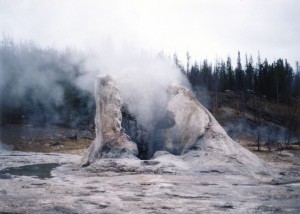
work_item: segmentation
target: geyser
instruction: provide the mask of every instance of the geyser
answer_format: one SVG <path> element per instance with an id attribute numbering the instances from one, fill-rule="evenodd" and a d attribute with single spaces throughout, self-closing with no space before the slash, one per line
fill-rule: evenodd
<path id="1" fill-rule="evenodd" d="M 98 159 L 107 158 L 133 158 L 148 159 L 164 154 L 156 151 L 165 151 L 174 155 L 180 155 L 183 160 L 188 160 L 204 166 L 225 166 L 248 171 L 258 171 L 264 167 L 260 160 L 253 154 L 232 140 L 207 109 L 199 103 L 190 90 L 184 87 L 178 86 L 170 86 L 166 91 L 168 98 L 166 104 L 157 109 L 160 113 L 161 117 L 155 120 L 151 120 L 148 127 L 144 125 L 148 123 L 141 123 L 134 113 L 130 111 L 129 105 L 133 105 L 128 98 L 125 103 L 118 89 L 115 81 L 109 76 L 104 77 L 98 77 L 95 88 L 96 110 L 95 124 L 96 126 L 96 138 L 83 157 L 82 162 L 82 166 L 87 166 Z"/>
<path id="2" fill-rule="evenodd" d="M 171 128 L 175 126 L 175 121 L 174 114 L 168 109 L 166 105 L 156 105 L 156 115 L 145 123 L 144 117 L 141 122 L 135 114 L 129 110 L 128 103 L 123 102 L 120 95 L 120 92 L 116 86 L 116 82 L 109 76 L 105 77 L 99 77 L 96 82 L 95 88 L 96 112 L 95 122 L 96 128 L 96 138 L 84 156 L 82 165 L 85 166 L 99 158 L 137 157 L 141 159 L 150 159 L 156 151 L 166 150 L 173 154 L 177 155 L 181 154 L 183 148 L 178 144 L 177 140 L 172 137 L 174 131 Z M 170 92 L 161 92 L 170 95 Z"/>

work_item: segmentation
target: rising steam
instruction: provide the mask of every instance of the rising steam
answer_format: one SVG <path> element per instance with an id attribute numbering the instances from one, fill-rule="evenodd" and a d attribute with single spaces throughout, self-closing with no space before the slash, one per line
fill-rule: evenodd
<path id="1" fill-rule="evenodd" d="M 120 91 L 121 97 L 126 104 L 129 110 L 143 127 L 151 129 L 152 124 L 153 124 L 162 117 L 168 99 L 167 88 L 173 85 L 182 85 L 189 87 L 188 81 L 185 77 L 168 58 L 158 55 L 152 55 L 144 52 L 136 51 L 133 47 L 122 51 L 115 52 L 106 50 L 106 57 L 101 54 L 97 55 L 94 51 L 93 57 L 89 58 L 85 61 L 86 69 L 91 72 L 88 72 L 77 81 L 78 85 L 87 90 L 94 85 L 96 75 L 102 76 L 109 75 L 115 80 Z"/>
<path id="2" fill-rule="evenodd" d="M 167 90 L 170 85 L 183 85 L 188 86 L 188 81 L 169 58 L 160 55 L 138 50 L 132 47 L 125 47 L 116 51 L 112 46 L 106 45 L 97 47 L 97 51 L 93 50 L 82 52 L 72 49 L 67 49 L 60 51 L 53 48 L 41 48 L 32 43 L 15 44 L 12 40 L 4 39 L 0 47 L 0 116 L 4 122 L 20 122 L 59 123 L 75 126 L 82 125 L 86 126 L 93 121 L 93 112 L 95 111 L 94 100 L 92 96 L 94 84 L 97 76 L 104 76 L 108 74 L 115 80 L 120 91 L 121 95 L 129 110 L 143 127 L 151 129 L 153 124 L 162 116 L 168 99 Z"/>
<path id="3" fill-rule="evenodd" d="M 0 139 L 0 154 L 3 153 L 4 153 L 8 152 L 12 150 L 12 147 L 2 143 Z"/>

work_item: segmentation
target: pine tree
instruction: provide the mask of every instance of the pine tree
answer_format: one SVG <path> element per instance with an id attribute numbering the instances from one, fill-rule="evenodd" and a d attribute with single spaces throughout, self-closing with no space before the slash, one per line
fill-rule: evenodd
<path id="1" fill-rule="evenodd" d="M 250 57 L 249 62 L 247 59 L 246 62 L 246 72 L 245 70 L 246 76 L 246 89 L 249 90 L 253 90 L 254 87 L 253 86 L 254 73 L 253 60 L 251 54 Z"/>
<path id="2" fill-rule="evenodd" d="M 293 95 L 294 97 L 298 97 L 299 99 L 300 95 L 300 70 L 299 63 L 297 60 L 296 65 L 296 72 L 293 79 Z"/>
<path id="3" fill-rule="evenodd" d="M 229 80 L 228 76 L 226 72 L 226 65 L 224 61 L 221 61 L 220 69 L 219 80 L 220 78 L 219 85 L 219 91 L 225 92 L 224 91 L 228 89 L 229 89 L 229 83 L 228 79 Z"/>
<path id="4" fill-rule="evenodd" d="M 206 58 L 204 61 L 203 59 L 203 63 L 201 67 L 200 73 L 201 77 L 201 81 L 203 85 L 205 85 L 208 90 L 212 90 L 212 66 L 208 64 L 208 62 Z"/>
<path id="5" fill-rule="evenodd" d="M 263 66 L 261 62 L 260 54 L 258 51 L 258 56 L 257 63 L 255 68 L 254 81 L 254 89 L 255 93 L 261 95 L 263 94 L 262 89 L 262 85 L 263 81 L 262 80 Z"/>
<path id="6" fill-rule="evenodd" d="M 193 87 L 198 86 L 202 85 L 201 84 L 201 80 L 200 71 L 198 64 L 195 62 L 196 63 L 192 66 L 188 76 L 188 78 L 190 82 Z"/>
<path id="7" fill-rule="evenodd" d="M 234 78 L 235 80 L 233 69 L 231 63 L 231 59 L 228 55 L 226 65 L 226 75 L 228 78 L 228 89 L 233 90 L 234 88 L 234 81 L 235 83 Z"/>
<path id="8" fill-rule="evenodd" d="M 237 66 L 235 70 L 235 88 L 238 90 L 243 90 L 244 88 L 244 72 L 242 68 L 240 53 L 238 50 Z"/>

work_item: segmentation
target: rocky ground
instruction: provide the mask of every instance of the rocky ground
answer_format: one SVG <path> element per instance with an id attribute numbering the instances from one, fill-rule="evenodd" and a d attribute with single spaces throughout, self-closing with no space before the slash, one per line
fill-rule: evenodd
<path id="1" fill-rule="evenodd" d="M 268 152 L 263 146 L 261 151 L 257 153 L 254 140 L 247 138 L 235 138 L 236 142 L 253 152 L 268 164 L 261 167 L 264 168 L 253 173 L 243 170 L 246 166 L 236 162 L 225 164 L 214 163 L 209 160 L 204 164 L 198 161 L 200 156 L 205 159 L 205 155 L 199 151 L 190 152 L 182 156 L 176 156 L 166 153 L 158 153 L 153 159 L 144 161 L 137 159 L 101 159 L 85 168 L 80 168 L 81 153 L 92 141 L 93 133 L 64 128 L 52 127 L 18 126 L 12 125 L 1 129 L 1 136 L 6 140 L 10 138 L 10 145 L 18 149 L 27 151 L 2 151 L 0 155 L 0 213 L 133 213 L 197 213 L 201 212 L 220 213 L 300 213 L 300 153 L 298 144 L 288 150 Z M 58 151 L 64 153 L 53 153 Z"/>
<path id="2" fill-rule="evenodd" d="M 128 159 L 102 159 L 86 168 L 79 168 L 80 155 L 12 152 L 1 155 L 0 176 L 0 213 L 128 213 L 194 213 L 203 212 L 222 213 L 226 212 L 233 213 L 300 213 L 300 190 L 299 167 L 293 171 L 275 171 L 270 174 L 260 174 L 244 175 L 225 168 L 210 168 L 192 165 L 183 159 L 169 154 L 162 154 L 154 160 L 147 161 Z"/>

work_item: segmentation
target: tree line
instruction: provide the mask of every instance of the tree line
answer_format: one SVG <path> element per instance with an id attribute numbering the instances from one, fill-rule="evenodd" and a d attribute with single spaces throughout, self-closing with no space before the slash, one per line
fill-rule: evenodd
<path id="1" fill-rule="evenodd" d="M 297 61 L 295 71 L 288 61 L 280 58 L 276 61 L 269 63 L 267 59 L 262 62 L 259 55 L 256 63 L 255 64 L 251 55 L 248 59 L 247 54 L 244 65 L 241 60 L 240 51 L 238 53 L 236 66 L 232 65 L 232 61 L 230 56 L 228 56 L 225 62 L 223 59 L 217 59 L 214 66 L 206 59 L 199 63 L 195 62 L 191 65 L 189 52 L 187 55 L 187 65 L 185 66 L 179 61 L 176 55 L 174 55 L 174 62 L 187 77 L 193 88 L 202 87 L 200 88 L 205 88 L 210 91 L 224 92 L 228 90 L 245 93 L 253 93 L 271 100 L 275 100 L 279 102 L 289 104 L 292 98 L 300 98 L 300 69 L 299 64 Z"/>

